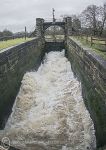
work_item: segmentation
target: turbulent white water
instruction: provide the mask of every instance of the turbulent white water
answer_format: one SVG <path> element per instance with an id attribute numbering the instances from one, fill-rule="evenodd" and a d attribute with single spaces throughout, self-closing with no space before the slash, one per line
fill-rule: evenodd
<path id="1" fill-rule="evenodd" d="M 15 102 L 12 113 L 9 119 L 5 128 L 6 134 L 11 140 L 12 144 L 17 146 L 23 147 L 29 150 L 33 149 L 38 150 L 80 150 L 95 149 L 96 145 L 94 126 L 89 114 L 84 104 L 83 99 L 81 93 L 81 85 L 74 76 L 71 67 L 70 63 L 64 55 L 64 51 L 60 52 L 51 52 L 46 54 L 44 62 L 39 68 L 38 71 L 26 73 L 24 76 L 20 90 Z"/>

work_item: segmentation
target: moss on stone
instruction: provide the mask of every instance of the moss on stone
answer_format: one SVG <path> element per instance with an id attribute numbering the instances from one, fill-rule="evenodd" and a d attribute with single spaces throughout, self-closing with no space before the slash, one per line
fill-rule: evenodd
<path id="1" fill-rule="evenodd" d="M 73 48 L 68 45 L 67 48 L 67 56 L 72 65 L 72 69 L 75 75 L 78 79 L 80 82 L 81 80 L 82 88 L 82 92 L 85 104 L 91 115 L 92 120 L 93 119 L 95 127 L 96 132 L 97 144 L 98 147 L 102 146 L 106 144 L 106 109 L 104 101 L 104 93 L 101 93 L 101 89 L 99 89 L 97 91 L 96 87 L 98 88 L 97 85 L 95 85 L 92 79 L 92 75 L 90 76 L 89 76 L 87 71 L 84 71 L 84 68 L 83 68 L 85 64 L 83 64 L 84 62 L 76 52 L 76 49 Z"/>
<path id="2" fill-rule="evenodd" d="M 18 52 L 20 49 L 21 48 L 24 48 L 22 53 L 25 52 L 25 55 L 20 56 L 18 62 L 14 67 L 14 63 L 16 62 L 12 62 L 12 64 L 11 64 L 13 68 L 11 70 L 11 66 L 7 64 L 9 60 L 6 62 L 8 67 L 6 71 L 7 72 L 2 72 L 0 79 L 0 129 L 3 129 L 4 125 L 5 125 L 6 121 L 12 110 L 12 106 L 14 102 L 16 96 L 19 90 L 20 85 L 24 74 L 28 71 L 31 71 L 32 69 L 36 70 L 40 64 L 41 63 L 42 55 L 43 51 L 42 53 L 43 48 L 42 41 L 41 43 L 40 41 L 39 46 L 38 43 L 32 43 L 31 47 L 30 45 L 29 45 L 25 47 L 25 48 L 22 46 L 24 45 L 20 46 L 19 47 L 18 51 L 14 48 L 14 52 L 16 50 L 16 53 L 13 53 L 13 55 L 14 57 L 9 58 L 12 59 L 13 59 L 18 56 Z M 6 57 L 5 54 L 4 57 Z M 7 54 L 8 56 L 8 53 Z"/>

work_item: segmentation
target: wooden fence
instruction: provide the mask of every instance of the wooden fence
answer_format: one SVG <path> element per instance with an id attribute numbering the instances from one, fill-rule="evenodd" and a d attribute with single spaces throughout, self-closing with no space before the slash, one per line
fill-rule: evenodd
<path id="1" fill-rule="evenodd" d="M 91 45 L 92 47 L 95 43 L 95 45 L 101 45 L 105 47 L 106 47 L 106 38 L 95 37 L 86 35 L 81 35 L 77 36 L 77 37 L 83 40 L 87 43 Z"/>
<path id="2" fill-rule="evenodd" d="M 102 45 L 106 46 L 106 39 L 93 37 L 91 35 L 91 42 L 90 40 L 91 44 L 92 47 L 93 44 L 97 44 L 97 42 L 101 45 Z M 96 41 L 96 42 L 95 43 L 95 41 Z M 103 42 L 103 43 L 102 44 L 102 42 Z"/>

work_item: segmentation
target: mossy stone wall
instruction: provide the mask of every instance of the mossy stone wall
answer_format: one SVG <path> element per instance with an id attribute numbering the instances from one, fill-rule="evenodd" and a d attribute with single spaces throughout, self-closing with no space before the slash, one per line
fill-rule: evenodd
<path id="1" fill-rule="evenodd" d="M 88 109 L 94 122 L 96 132 L 97 144 L 98 147 L 102 146 L 106 144 L 106 61 L 103 60 L 94 54 L 91 50 L 83 48 L 83 47 L 76 43 L 77 42 L 73 40 L 69 38 L 68 37 L 66 46 L 67 48 L 67 56 L 71 63 L 73 71 L 74 71 L 75 75 L 81 81 L 82 85 L 82 93 L 85 101 L 84 101 L 86 106 Z"/>
<path id="2" fill-rule="evenodd" d="M 25 72 L 29 71 L 32 69 L 36 69 L 39 67 L 42 57 L 43 53 L 44 43 L 41 39 L 37 38 L 30 41 L 26 42 L 14 47 L 6 49 L 5 51 L 0 53 L 0 129 L 3 129 L 10 113 L 11 113 L 13 104 L 19 89 L 21 82 L 22 79 Z"/>

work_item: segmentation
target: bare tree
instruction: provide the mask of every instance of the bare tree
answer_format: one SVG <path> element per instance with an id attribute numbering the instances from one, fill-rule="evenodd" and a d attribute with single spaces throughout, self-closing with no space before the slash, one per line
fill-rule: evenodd
<path id="1" fill-rule="evenodd" d="M 98 36 L 102 36 L 103 33 L 106 32 L 106 4 L 105 2 L 103 6 L 90 5 L 79 15 L 78 16 L 74 15 L 71 15 L 69 16 L 72 17 L 72 22 L 73 28 L 75 31 L 79 31 L 83 33 L 90 34 Z M 65 18 L 66 17 L 70 15 L 67 15 L 62 15 L 61 17 Z"/>
<path id="2" fill-rule="evenodd" d="M 101 36 L 103 34 L 104 26 L 105 28 L 106 18 L 106 4 L 105 2 L 104 6 L 89 5 L 82 13 L 81 16 L 82 25 L 86 28 L 92 29 L 91 30 L 91 32 L 94 34 L 92 35 L 97 35 Z"/>
<path id="3" fill-rule="evenodd" d="M 93 35 L 96 35 L 97 33 L 97 25 L 99 14 L 99 7 L 95 5 L 89 5 L 82 13 L 82 17 L 83 21 L 82 21 L 84 25 L 85 26 L 92 29 Z"/>
<path id="4" fill-rule="evenodd" d="M 14 34 L 12 32 L 6 29 L 3 31 L 3 36 L 12 36 Z"/>
<path id="5" fill-rule="evenodd" d="M 98 23 L 100 23 L 99 28 L 100 33 L 99 31 L 99 33 L 100 37 L 103 33 L 104 27 L 105 27 L 106 19 L 106 2 L 103 7 L 100 7 L 100 15 L 101 21 Z"/>

